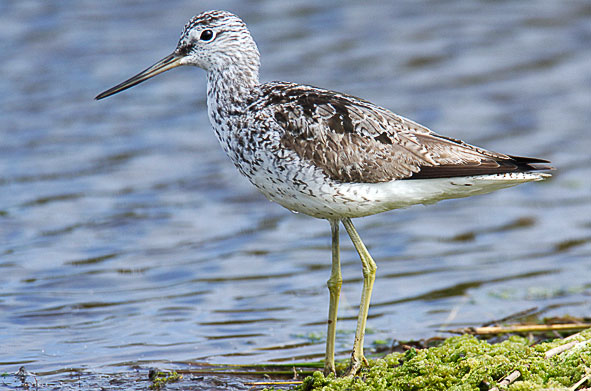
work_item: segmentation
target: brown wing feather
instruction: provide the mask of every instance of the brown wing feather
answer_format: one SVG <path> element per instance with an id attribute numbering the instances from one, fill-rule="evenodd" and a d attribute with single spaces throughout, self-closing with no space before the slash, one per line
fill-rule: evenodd
<path id="1" fill-rule="evenodd" d="M 545 160 L 510 156 L 485 150 L 454 139 L 443 137 L 414 122 L 368 102 L 351 96 L 302 85 L 274 82 L 263 86 L 265 101 L 263 106 L 271 109 L 275 122 L 285 131 L 281 140 L 282 145 L 318 167 L 329 177 L 340 182 L 371 183 L 385 182 L 397 179 L 423 179 L 491 174 L 549 169 L 551 167 L 531 165 L 537 163 L 549 163 Z"/>

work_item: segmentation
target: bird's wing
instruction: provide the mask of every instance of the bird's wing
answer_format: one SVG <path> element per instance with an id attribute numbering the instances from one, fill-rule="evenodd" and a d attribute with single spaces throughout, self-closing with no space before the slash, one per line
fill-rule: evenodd
<path id="1" fill-rule="evenodd" d="M 519 158 L 485 150 L 454 139 L 443 137 L 414 122 L 359 98 L 313 87 L 289 83 L 274 82 L 263 85 L 263 99 L 257 106 L 275 121 L 283 131 L 281 139 L 282 147 L 293 151 L 303 159 L 320 168 L 330 178 L 343 183 L 374 183 L 402 179 L 419 179 L 478 175 L 533 170 L 538 168 L 527 163 L 546 163 L 540 159 Z"/>

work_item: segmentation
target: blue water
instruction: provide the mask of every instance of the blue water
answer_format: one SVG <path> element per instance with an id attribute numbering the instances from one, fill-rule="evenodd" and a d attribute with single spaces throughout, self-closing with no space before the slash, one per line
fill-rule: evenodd
<path id="1" fill-rule="evenodd" d="M 428 126 L 437 132 L 505 153 L 546 158 L 557 167 L 552 179 L 477 197 L 406 209 L 356 220 L 357 229 L 379 265 L 368 325 L 367 348 L 377 339 L 420 339 L 442 334 L 437 330 L 478 324 L 535 306 L 542 316 L 588 316 L 591 309 L 591 38 L 591 7 L 584 1 L 393 2 L 171 1 L 25 1 L 0 3 L 0 348 L 0 371 L 14 373 L 23 365 L 44 380 L 58 373 L 83 372 L 102 374 L 156 366 L 173 368 L 190 363 L 243 364 L 315 360 L 323 356 L 328 296 L 325 286 L 330 267 L 329 223 L 290 212 L 268 202 L 234 168 L 217 143 L 206 116 L 204 72 L 196 68 L 178 69 L 99 103 L 93 97 L 172 52 L 184 23 L 193 15 L 209 8 L 224 8 L 239 14 L 249 25 L 262 53 L 261 79 L 293 81 L 320 86 L 363 97 Z M 346 235 L 341 239 L 344 279 L 337 348 L 342 359 L 351 348 L 361 284 L 361 266 Z"/>

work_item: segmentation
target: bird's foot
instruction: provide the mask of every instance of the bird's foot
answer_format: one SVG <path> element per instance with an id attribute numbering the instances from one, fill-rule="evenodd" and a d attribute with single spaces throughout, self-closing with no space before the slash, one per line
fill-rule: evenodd
<path id="1" fill-rule="evenodd" d="M 331 365 L 327 363 L 324 367 L 324 371 L 323 372 L 325 377 L 331 374 L 336 375 L 336 372 L 335 367 L 333 362 L 332 365 Z"/>
<path id="2" fill-rule="evenodd" d="M 346 376 L 353 376 L 357 375 L 363 365 L 368 366 L 369 364 L 367 359 L 362 355 L 360 357 L 352 356 L 350 364 L 348 369 L 346 373 Z"/>

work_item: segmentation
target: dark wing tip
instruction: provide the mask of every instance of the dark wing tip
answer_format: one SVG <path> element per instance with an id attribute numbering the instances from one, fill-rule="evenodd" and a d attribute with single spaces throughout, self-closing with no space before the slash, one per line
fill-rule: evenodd
<path id="1" fill-rule="evenodd" d="M 551 162 L 545 159 L 525 157 L 509 155 L 507 155 L 511 158 L 510 162 L 516 165 L 516 168 L 514 172 L 538 171 L 543 170 L 552 170 L 556 169 L 552 166 L 548 166 Z"/>
<path id="2" fill-rule="evenodd" d="M 419 171 L 406 179 L 423 179 L 446 178 L 498 174 L 554 170 L 554 167 L 547 165 L 550 161 L 544 159 L 514 156 L 508 155 L 510 159 L 497 159 L 485 161 L 478 164 L 456 164 L 432 166 L 421 166 Z"/>
<path id="3" fill-rule="evenodd" d="M 512 155 L 506 155 L 508 156 L 512 159 L 518 161 L 528 163 L 552 163 L 548 160 L 537 158 L 525 157 Z"/>

